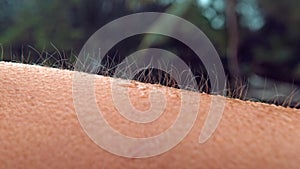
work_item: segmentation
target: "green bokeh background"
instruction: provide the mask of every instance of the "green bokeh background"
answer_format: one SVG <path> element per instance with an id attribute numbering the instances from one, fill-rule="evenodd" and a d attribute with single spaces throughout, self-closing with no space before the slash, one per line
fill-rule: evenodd
<path id="1" fill-rule="evenodd" d="M 0 41 L 1 47 L 0 60 L 44 65 L 72 69 L 72 65 L 86 40 L 97 30 L 107 23 L 122 16 L 138 12 L 165 12 L 179 16 L 189 21 L 201 29 L 213 43 L 219 53 L 232 87 L 235 91 L 239 91 L 240 87 L 246 90 L 243 94 L 243 98 L 294 106 L 300 101 L 298 90 L 300 83 L 300 0 L 277 1 L 267 0 L 140 0 L 69 0 L 62 1 L 58 0 L 0 0 Z M 180 54 L 180 45 L 166 41 L 162 38 L 151 36 L 145 36 L 136 38 L 149 46 L 154 42 L 172 51 L 176 51 Z M 134 37 L 130 42 L 119 46 L 114 52 L 130 53 L 138 48 L 139 44 L 134 42 Z M 238 74 L 231 69 L 233 57 L 237 60 L 236 65 L 238 69 Z M 231 39 L 237 37 L 237 49 L 230 47 Z M 231 24 L 229 17 L 237 18 L 237 25 Z M 233 4 L 230 16 L 227 11 L 228 4 Z M 236 56 L 232 56 L 229 50 L 236 50 Z M 236 81 L 237 76 L 241 85 L 234 85 Z M 192 57 L 182 55 L 192 62 Z M 233 34 L 228 33 L 233 30 Z"/>

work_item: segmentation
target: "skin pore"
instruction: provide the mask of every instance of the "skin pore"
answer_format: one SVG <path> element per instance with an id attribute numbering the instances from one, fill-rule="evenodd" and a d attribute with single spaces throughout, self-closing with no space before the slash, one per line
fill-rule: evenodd
<path id="1" fill-rule="evenodd" d="M 76 115 L 72 95 L 72 81 L 74 72 L 70 71 L 36 66 L 0 62 L 0 168 L 29 168 L 33 169 L 44 168 L 149 168 L 226 168 L 231 169 L 252 168 L 293 169 L 299 167 L 300 155 L 300 111 L 296 109 L 285 108 L 277 106 L 232 99 L 227 99 L 222 119 L 218 127 L 209 140 L 202 144 L 197 143 L 204 122 L 207 116 L 211 103 L 212 96 L 206 94 L 192 93 L 200 96 L 199 114 L 191 131 L 178 145 L 171 150 L 157 156 L 142 159 L 126 158 L 112 154 L 101 148 L 91 140 L 81 127 Z M 98 106 L 106 119 L 113 128 L 125 135 L 136 137 L 150 137 L 165 131 L 176 119 L 180 105 L 179 89 L 165 87 L 156 85 L 133 82 L 129 85 L 119 87 L 129 87 L 129 95 L 133 106 L 140 110 L 147 110 L 150 105 L 148 98 L 151 89 L 166 92 L 166 108 L 164 114 L 155 121 L 148 124 L 137 124 L 124 119 L 115 108 L 111 96 L 110 77 L 95 76 L 95 94 Z"/>

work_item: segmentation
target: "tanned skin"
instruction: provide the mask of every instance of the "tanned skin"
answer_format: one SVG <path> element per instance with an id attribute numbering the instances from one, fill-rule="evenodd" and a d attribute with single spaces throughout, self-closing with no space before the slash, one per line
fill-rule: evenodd
<path id="1" fill-rule="evenodd" d="M 54 168 L 87 169 L 116 168 L 128 169 L 137 168 L 159 168 L 216 169 L 220 168 L 225 169 L 256 169 L 260 168 L 269 169 L 296 169 L 300 167 L 300 110 L 271 105 L 231 99 L 227 99 L 223 116 L 216 130 L 207 142 L 199 144 L 198 139 L 210 106 L 212 96 L 198 93 L 192 93 L 200 96 L 200 102 L 199 113 L 193 128 L 184 140 L 171 150 L 157 156 L 139 159 L 122 157 L 112 154 L 101 148 L 90 139 L 81 127 L 75 111 L 72 95 L 72 82 L 74 72 L 44 67 L 0 62 L 0 169 L 6 169 L 31 168 L 29 169 Z M 165 87 L 156 85 L 133 82 L 130 87 L 129 94 L 132 103 L 137 109 L 144 110 L 150 107 L 149 101 L 147 96 L 152 88 L 166 92 L 167 105 L 164 114 L 154 122 L 147 124 L 136 124 L 125 119 L 115 109 L 111 96 L 110 78 L 93 75 L 95 79 L 95 91 L 98 104 L 105 118 L 113 128 L 126 135 L 134 137 L 147 137 L 156 135 L 165 130 L 173 123 L 176 118 L 180 104 L 179 89 Z"/>

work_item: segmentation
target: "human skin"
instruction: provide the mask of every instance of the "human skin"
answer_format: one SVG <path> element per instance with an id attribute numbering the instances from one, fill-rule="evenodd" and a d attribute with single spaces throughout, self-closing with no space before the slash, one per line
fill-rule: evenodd
<path id="1" fill-rule="evenodd" d="M 198 142 L 199 136 L 210 107 L 212 96 L 198 93 L 190 93 L 200 95 L 200 102 L 199 113 L 193 127 L 190 132 L 177 146 L 162 154 L 147 158 L 128 158 L 115 155 L 101 148 L 91 140 L 81 127 L 75 111 L 72 95 L 72 82 L 74 72 L 44 67 L 0 62 L 0 168 L 6 169 L 29 168 L 33 169 L 48 168 L 152 168 L 193 168 L 197 169 L 208 168 L 240 169 L 247 168 L 294 169 L 299 168 L 300 156 L 300 110 L 271 105 L 227 98 L 223 116 L 218 127 L 211 137 L 203 145 Z M 165 130 L 172 124 L 177 116 L 180 101 L 178 94 L 181 90 L 155 85 L 132 82 L 129 94 L 132 104 L 138 109 L 145 110 L 150 106 L 147 95 L 151 89 L 166 91 L 166 108 L 164 113 L 157 121 L 146 124 L 137 124 L 129 121 L 120 116 L 114 106 L 111 96 L 110 77 L 95 76 L 95 91 L 98 105 L 105 118 L 113 128 L 126 135 L 134 137 L 147 137 L 156 135 Z"/>

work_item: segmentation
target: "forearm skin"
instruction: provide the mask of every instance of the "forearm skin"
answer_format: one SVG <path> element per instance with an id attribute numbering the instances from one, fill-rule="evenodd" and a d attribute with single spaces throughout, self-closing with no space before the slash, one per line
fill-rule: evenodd
<path id="1" fill-rule="evenodd" d="M 201 145 L 198 141 L 199 136 L 209 109 L 212 95 L 200 94 L 200 102 L 199 113 L 193 128 L 184 140 L 174 148 L 160 155 L 148 158 L 137 159 L 121 157 L 107 152 L 94 143 L 87 135 L 81 127 L 76 115 L 72 95 L 72 88 L 73 72 L 69 71 L 42 67 L 0 62 L 0 168 L 6 169 L 29 168 L 33 169 L 48 168 L 121 168 L 125 169 L 138 168 L 186 168 L 205 169 L 209 168 L 236 169 L 268 168 L 273 169 L 295 169 L 300 168 L 300 111 L 296 109 L 284 108 L 276 106 L 232 99 L 227 99 L 222 119 L 218 127 L 209 140 Z M 95 78 L 97 102 L 105 118 L 115 129 L 126 135 L 137 137 L 147 137 L 156 135 L 169 127 L 176 117 L 180 102 L 177 96 L 180 90 L 176 89 L 134 82 L 144 86 L 143 91 L 147 93 L 153 87 L 172 94 L 167 94 L 167 106 L 165 114 L 155 122 L 148 124 L 136 124 L 123 119 L 118 113 L 114 107 L 111 96 L 110 82 L 108 77 L 96 76 Z M 130 97 L 133 104 L 138 108 L 142 109 L 149 106 L 148 97 L 141 97 L 140 90 L 133 87 L 130 91 Z"/>

